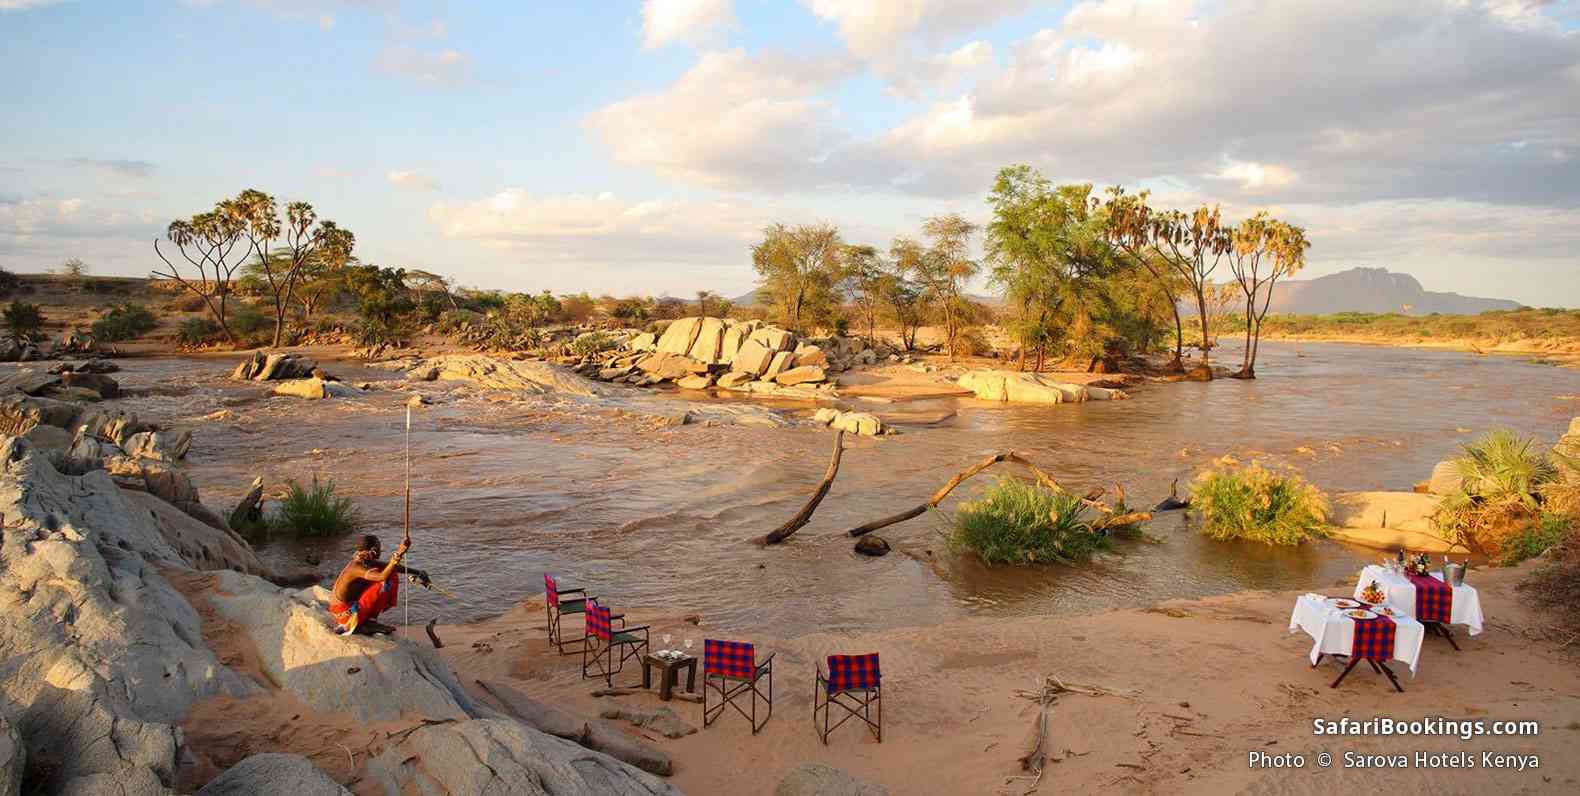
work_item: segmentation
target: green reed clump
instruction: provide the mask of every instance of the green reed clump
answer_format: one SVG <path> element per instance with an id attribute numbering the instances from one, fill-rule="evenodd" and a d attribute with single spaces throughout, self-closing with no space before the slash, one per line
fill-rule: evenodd
<path id="1" fill-rule="evenodd" d="M 356 529 L 360 523 L 359 512 L 350 498 L 336 495 L 333 479 L 320 482 L 315 475 L 309 487 L 293 481 L 287 481 L 288 492 L 270 523 L 273 530 L 301 536 L 315 537 L 342 534 Z"/>
<path id="2" fill-rule="evenodd" d="M 1243 540 L 1278 545 L 1293 545 L 1326 535 L 1327 500 L 1321 492 L 1294 473 L 1276 473 L 1254 462 L 1248 466 L 1225 464 L 1203 472 L 1194 481 L 1190 506 L 1202 519 L 1201 532 L 1211 538 L 1222 540 Z"/>
<path id="3" fill-rule="evenodd" d="M 961 504 L 954 515 L 949 539 L 952 548 L 973 553 L 988 565 L 1013 564 L 1072 563 L 1089 560 L 1093 552 L 1106 546 L 1106 535 L 1095 529 L 1092 509 L 1077 496 L 1055 491 L 1020 479 L 1005 477 L 999 479 L 977 499 Z"/>

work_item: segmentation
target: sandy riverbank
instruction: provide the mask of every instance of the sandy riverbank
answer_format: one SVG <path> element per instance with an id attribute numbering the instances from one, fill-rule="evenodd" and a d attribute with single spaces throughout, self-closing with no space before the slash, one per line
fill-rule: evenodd
<path id="1" fill-rule="evenodd" d="M 1491 622 L 1456 653 L 1441 639 L 1428 639 L 1417 678 L 1403 678 L 1406 694 L 1394 693 L 1382 677 L 1357 671 L 1336 691 L 1328 687 L 1337 670 L 1326 662 L 1315 671 L 1304 661 L 1311 639 L 1285 631 L 1296 592 L 1252 592 L 1086 616 L 970 620 L 856 636 L 815 634 L 779 640 L 766 633 L 750 638 L 775 656 L 775 715 L 756 738 L 738 715 L 680 740 L 652 739 L 677 760 L 673 783 L 689 794 L 767 794 L 788 768 L 806 761 L 824 762 L 900 793 L 1025 793 L 1032 783 L 1013 779 L 1037 707 L 1017 694 L 1052 673 L 1064 680 L 1136 692 L 1134 697 L 1063 696 L 1050 711 L 1049 728 L 1057 761 L 1047 769 L 1041 792 L 1224 793 L 1249 788 L 1259 793 L 1331 793 L 1350 788 L 1415 792 L 1571 792 L 1580 782 L 1580 760 L 1569 753 L 1580 736 L 1580 670 L 1570 655 L 1538 637 L 1545 618 L 1524 608 L 1514 588 L 1525 569 L 1479 572 L 1475 579 Z M 543 640 L 542 603 L 534 599 L 491 621 L 439 629 L 460 679 L 484 702 L 492 701 L 475 684 L 476 679 L 501 679 L 552 705 L 595 716 L 594 681 L 580 679 L 579 658 L 552 655 Z M 885 737 L 881 745 L 848 724 L 824 748 L 809 724 L 813 661 L 831 652 L 881 652 L 886 684 Z M 1312 717 L 1435 717 L 1537 720 L 1542 734 L 1533 738 L 1321 738 L 1311 735 Z M 1421 751 L 1537 754 L 1540 767 L 1533 770 L 1314 770 L 1317 752 L 1382 754 Z M 709 634 L 705 604 L 699 628 L 682 621 L 686 610 L 659 615 L 631 611 L 632 621 L 652 624 L 655 641 L 665 632 L 699 641 Z M 1253 771 L 1246 764 L 1251 751 L 1306 754 L 1306 772 Z M 701 705 L 675 700 L 668 705 L 700 727 Z M 654 695 L 620 696 L 622 703 L 651 707 L 662 704 Z M 1348 595 L 1351 586 L 1334 583 L 1325 592 Z M 630 668 L 616 682 L 639 679 Z"/>
<path id="2" fill-rule="evenodd" d="M 1486 354 L 1500 354 L 1530 357 L 1568 367 L 1580 367 L 1580 341 L 1565 338 L 1552 340 L 1524 339 L 1509 341 L 1486 338 L 1463 338 L 1449 339 L 1418 337 L 1399 337 L 1375 335 L 1285 334 L 1266 333 L 1260 338 L 1264 341 L 1296 343 L 1338 343 L 1463 351 Z"/>

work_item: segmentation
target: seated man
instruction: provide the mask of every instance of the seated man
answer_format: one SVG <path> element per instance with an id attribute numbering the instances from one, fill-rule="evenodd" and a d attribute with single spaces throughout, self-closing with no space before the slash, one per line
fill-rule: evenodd
<path id="1" fill-rule="evenodd" d="M 386 634 L 394 632 L 395 628 L 376 621 L 376 617 L 397 603 L 399 573 L 408 573 L 425 586 L 430 582 L 426 571 L 408 568 L 400 563 L 410 544 L 404 540 L 388 563 L 380 561 L 381 543 L 377 536 L 369 534 L 360 538 L 355 555 L 338 576 L 334 585 L 329 609 L 332 616 L 342 629 L 341 633 Z"/>

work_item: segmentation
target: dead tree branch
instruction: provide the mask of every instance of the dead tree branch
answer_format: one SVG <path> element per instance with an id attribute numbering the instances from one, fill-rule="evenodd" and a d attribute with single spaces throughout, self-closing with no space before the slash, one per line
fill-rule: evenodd
<path id="1" fill-rule="evenodd" d="M 784 524 L 760 539 L 760 543 L 768 545 L 779 543 L 788 538 L 809 522 L 813 514 L 829 491 L 837 474 L 841 460 L 843 431 L 836 432 L 831 460 L 824 477 L 814 494 L 797 514 Z"/>

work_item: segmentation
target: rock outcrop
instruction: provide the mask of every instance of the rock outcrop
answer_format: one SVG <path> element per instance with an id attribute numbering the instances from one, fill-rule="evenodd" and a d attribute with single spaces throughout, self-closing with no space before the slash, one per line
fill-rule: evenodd
<path id="1" fill-rule="evenodd" d="M 1099 400 L 1121 400 L 1129 397 L 1121 390 L 1059 382 L 1042 374 L 1010 371 L 980 370 L 963 373 L 956 382 L 959 386 L 975 393 L 979 399 L 999 402 L 1055 404 Z"/>
<path id="2" fill-rule="evenodd" d="M 435 719 L 466 719 L 473 715 L 471 702 L 440 657 L 428 648 L 375 637 L 342 636 L 331 629 L 326 608 L 329 593 L 320 586 L 298 591 L 283 589 L 256 577 L 230 572 L 217 573 L 208 600 L 219 614 L 232 622 L 257 650 L 259 663 L 265 676 L 315 710 L 347 713 L 365 721 L 393 720 L 405 713 Z"/>
<path id="3" fill-rule="evenodd" d="M 416 368 L 435 368 L 437 379 L 467 381 L 483 388 L 542 394 L 553 393 L 587 396 L 597 396 L 603 394 L 599 384 L 542 361 L 530 360 L 507 360 L 481 355 L 445 355 L 422 361 Z"/>
<path id="4" fill-rule="evenodd" d="M 350 792 L 318 769 L 306 758 L 300 755 L 279 753 L 261 753 L 247 757 L 209 782 L 197 792 L 197 796 L 352 796 Z"/>
<path id="5" fill-rule="evenodd" d="M 292 353 L 277 353 L 267 354 L 261 351 L 255 351 L 238 364 L 232 375 L 232 379 L 252 381 L 280 381 L 310 378 L 318 365 L 316 361 L 308 357 Z"/>
<path id="6" fill-rule="evenodd" d="M 0 437 L 0 514 L 6 518 L 0 550 L 0 695 L 28 749 L 31 771 L 42 772 L 41 793 L 166 793 L 174 783 L 180 734 L 175 725 L 196 700 L 212 695 L 246 696 L 257 688 L 222 665 L 201 641 L 198 615 L 160 573 L 160 568 L 186 566 L 146 513 L 136 509 L 104 471 L 65 476 L 25 441 Z"/>
<path id="7" fill-rule="evenodd" d="M 26 751 L 22 738 L 3 713 L 0 713 L 0 796 L 15 796 L 19 794 L 25 771 Z"/>
<path id="8" fill-rule="evenodd" d="M 1434 495 L 1447 495 L 1459 490 L 1463 481 L 1456 462 L 1452 460 L 1440 461 L 1434 466 L 1427 484 L 1426 491 Z"/>
<path id="9" fill-rule="evenodd" d="M 319 400 L 331 398 L 347 398 L 360 396 L 364 393 L 355 387 L 336 381 L 328 381 L 315 376 L 307 378 L 282 381 L 273 388 L 273 394 L 277 395 L 298 397 L 313 400 Z"/>
<path id="10" fill-rule="evenodd" d="M 548 735 L 507 719 L 479 719 L 427 726 L 413 732 L 368 764 L 370 778 L 388 793 L 444 794 L 448 796 L 483 796 L 487 794 L 519 794 L 529 796 L 678 796 L 679 791 L 659 778 L 567 740 Z"/>
<path id="11" fill-rule="evenodd" d="M 821 408 L 813 416 L 813 421 L 833 429 L 864 436 L 876 436 L 890 432 L 878 417 L 869 413 L 842 411 L 832 408 Z"/>

